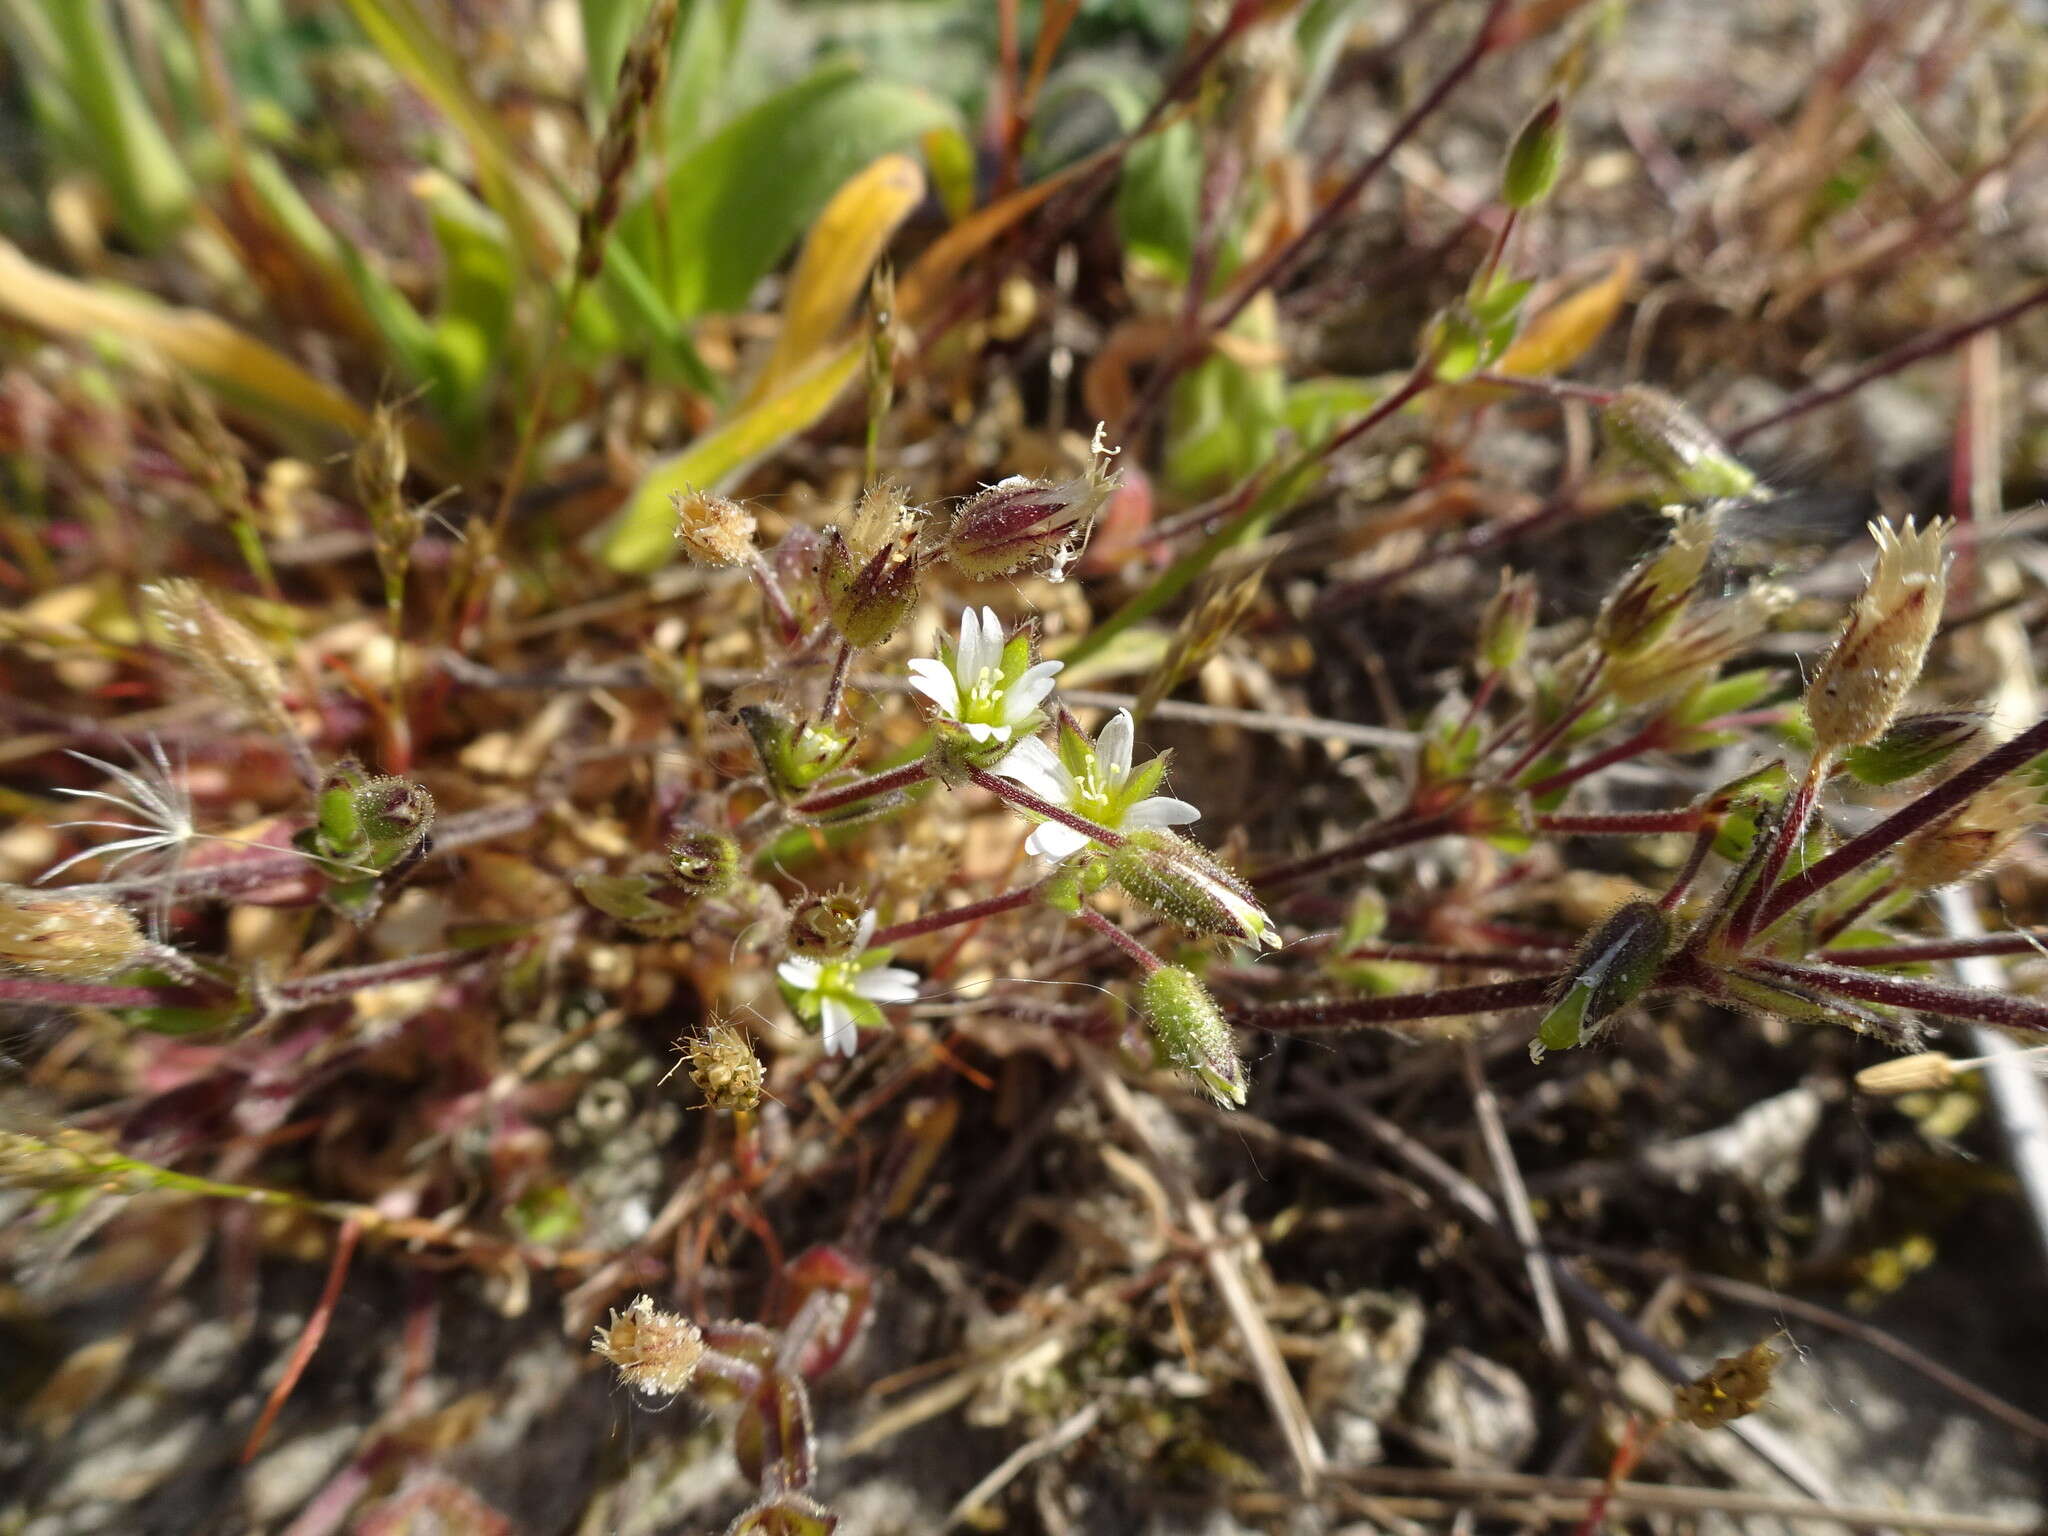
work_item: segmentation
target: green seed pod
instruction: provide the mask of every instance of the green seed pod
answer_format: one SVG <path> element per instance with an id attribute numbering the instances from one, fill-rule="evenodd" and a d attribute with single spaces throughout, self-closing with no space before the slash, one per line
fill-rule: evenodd
<path id="1" fill-rule="evenodd" d="M 1986 716 L 1979 712 L 1952 710 L 1910 715 L 1897 719 L 1879 741 L 1847 751 L 1841 765 L 1858 781 L 1878 788 L 1911 780 L 1941 765 L 1956 753 L 1984 739 L 1989 727 Z"/>
<path id="2" fill-rule="evenodd" d="M 1545 1050 L 1572 1048 L 1580 1043 L 1587 1031 L 1642 994 L 1650 986 L 1669 951 L 1672 936 L 1670 916 L 1654 902 L 1639 899 L 1622 905 L 1584 939 L 1552 1007 L 1540 1023 L 1532 1054 L 1537 1060 Z"/>
<path id="3" fill-rule="evenodd" d="M 1164 967 L 1148 973 L 1141 986 L 1141 1004 L 1147 1022 L 1164 1053 L 1176 1065 L 1190 1072 L 1217 1101 L 1228 1106 L 1242 1106 L 1245 1100 L 1245 1074 L 1222 1011 L 1201 980 L 1181 967 Z"/>
<path id="4" fill-rule="evenodd" d="M 1148 827 L 1132 834 L 1106 860 L 1111 880 L 1135 900 L 1189 933 L 1277 947 L 1280 939 L 1249 886 L 1205 850 L 1168 830 Z"/>
<path id="5" fill-rule="evenodd" d="M 680 830 L 667 847 L 671 877 L 680 889 L 697 901 L 723 895 L 738 879 L 742 856 L 738 843 L 731 835 L 708 826 L 690 825 Z"/>
<path id="6" fill-rule="evenodd" d="M 1612 447 L 1658 477 L 1663 492 L 1677 501 L 1689 503 L 1742 497 L 1756 490 L 1760 482 L 1678 399 L 1648 386 L 1632 384 L 1619 389 L 1601 413 L 1601 424 Z"/>
<path id="7" fill-rule="evenodd" d="M 1561 170 L 1566 142 L 1561 101 L 1554 96 L 1537 108 L 1518 132 L 1504 163 L 1501 182 L 1502 200 L 1512 208 L 1524 209 L 1544 201 L 1553 190 Z"/>

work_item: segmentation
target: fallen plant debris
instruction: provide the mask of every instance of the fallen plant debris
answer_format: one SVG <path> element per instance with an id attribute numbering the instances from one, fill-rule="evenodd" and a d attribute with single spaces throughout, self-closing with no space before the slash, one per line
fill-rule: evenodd
<path id="1" fill-rule="evenodd" d="M 1844 9 L 1516 0 L 748 6 L 635 0 L 137 6 L 0 4 L 1 108 L 29 148 L 0 183 L 0 1356 L 0 1530 L 502 1532 L 1354 1531 L 1790 1520 L 2014 1533 L 2040 1523 L 2039 1310 L 1996 1303 L 2039 1288 L 2021 1115 L 2048 1046 L 2048 714 L 2039 698 L 2048 272 L 2038 32 L 1977 0 Z M 1893 1424 L 1960 1404 L 1984 1424 L 1945 1462 Z M 1836 1393 L 1861 1348 L 1899 1376 Z"/>

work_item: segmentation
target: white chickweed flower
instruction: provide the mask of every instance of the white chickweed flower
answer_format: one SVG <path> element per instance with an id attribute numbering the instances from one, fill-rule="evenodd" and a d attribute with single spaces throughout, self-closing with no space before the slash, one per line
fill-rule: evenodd
<path id="1" fill-rule="evenodd" d="M 1128 710 L 1117 710 L 1092 742 L 1069 726 L 1063 726 L 1057 753 L 1036 736 L 1021 741 L 991 770 L 1045 800 L 1113 831 L 1184 825 L 1198 820 L 1199 810 L 1185 801 L 1153 793 L 1164 777 L 1168 758 L 1157 756 L 1133 773 L 1134 720 Z M 1059 821 L 1043 821 L 1026 842 L 1027 852 L 1049 859 L 1062 859 L 1090 845 L 1088 835 Z"/>
<path id="2" fill-rule="evenodd" d="M 937 723 L 957 729 L 978 746 L 1001 744 L 1032 734 L 1042 720 L 1039 709 L 1064 664 L 1056 660 L 1031 663 L 1029 638 L 1021 633 L 1005 639 L 1002 624 L 991 608 L 963 610 L 958 645 L 943 649 L 940 659 L 920 658 L 908 662 L 913 688 L 933 703 Z"/>
<path id="3" fill-rule="evenodd" d="M 890 949 L 868 947 L 877 923 L 872 911 L 863 914 L 850 949 L 837 956 L 792 955 L 779 965 L 776 973 L 787 1003 L 802 1020 L 820 1028 L 826 1053 L 852 1056 L 858 1048 L 858 1029 L 882 1027 L 885 1021 L 880 1004 L 909 1002 L 917 996 L 919 979 L 914 971 L 887 965 Z"/>

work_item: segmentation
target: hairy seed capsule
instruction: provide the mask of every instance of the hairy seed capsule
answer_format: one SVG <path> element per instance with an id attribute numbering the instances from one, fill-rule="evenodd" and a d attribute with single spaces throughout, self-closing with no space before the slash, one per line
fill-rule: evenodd
<path id="1" fill-rule="evenodd" d="M 835 956 L 847 954 L 856 944 L 867 908 L 865 902 L 852 891 L 843 889 L 804 898 L 791 912 L 786 946 L 792 954 L 811 957 Z"/>
<path id="2" fill-rule="evenodd" d="M 863 649 L 881 645 L 890 638 L 915 608 L 919 594 L 919 564 L 913 529 L 885 541 L 870 554 L 862 555 L 837 528 L 827 529 L 820 561 L 820 584 L 832 622 L 849 645 Z"/>
<path id="3" fill-rule="evenodd" d="M 1551 1009 L 1540 1023 L 1533 1056 L 1550 1049 L 1567 1049 L 1580 1044 L 1587 1031 L 1642 994 L 1651 985 L 1672 944 L 1670 916 L 1653 901 L 1639 899 L 1621 906 L 1583 941 Z"/>
<path id="4" fill-rule="evenodd" d="M 1609 658 L 1624 658 L 1640 654 L 1669 631 L 1686 608 L 1705 568 L 1713 543 L 1713 524 L 1706 515 L 1694 513 L 1681 517 L 1664 547 L 1637 565 L 1607 599 L 1594 623 L 1594 641 Z"/>
<path id="5" fill-rule="evenodd" d="M 0 964 L 51 978 L 78 980 L 104 979 L 140 964 L 151 948 L 132 912 L 113 902 L 96 898 L 39 893 L 12 886 L 0 886 Z"/>
<path id="6" fill-rule="evenodd" d="M 1619 390 L 1601 412 L 1601 425 L 1611 445 L 1657 477 L 1665 494 L 1686 503 L 1738 498 L 1752 493 L 1760 482 L 1678 399 L 1645 385 L 1631 384 Z"/>
<path id="7" fill-rule="evenodd" d="M 706 1349 L 698 1327 L 679 1315 L 658 1310 L 650 1296 L 642 1294 L 623 1312 L 612 1310 L 609 1326 L 596 1329 L 591 1348 L 617 1367 L 622 1382 L 652 1396 L 671 1396 L 689 1386 Z"/>
<path id="8" fill-rule="evenodd" d="M 1206 1091 L 1226 1106 L 1242 1106 L 1245 1100 L 1245 1073 L 1232 1041 L 1230 1028 L 1213 996 L 1195 975 L 1181 967 L 1164 967 L 1150 972 L 1141 983 L 1141 1004 L 1147 1023 L 1169 1059 L 1192 1074 Z"/>
<path id="9" fill-rule="evenodd" d="M 737 840 L 729 834 L 708 826 L 692 825 L 680 829 L 667 847 L 671 877 L 677 886 L 692 899 L 701 900 L 716 897 L 730 889 L 738 877 L 741 861 L 741 853 Z"/>
<path id="10" fill-rule="evenodd" d="M 1880 520 L 1869 527 L 1878 549 L 1877 566 L 1832 649 L 1819 665 L 1806 692 L 1806 710 L 1819 748 L 1830 754 L 1881 739 L 1921 671 L 1941 616 L 1947 563 L 1943 548 L 1946 523 L 1896 530 Z"/>

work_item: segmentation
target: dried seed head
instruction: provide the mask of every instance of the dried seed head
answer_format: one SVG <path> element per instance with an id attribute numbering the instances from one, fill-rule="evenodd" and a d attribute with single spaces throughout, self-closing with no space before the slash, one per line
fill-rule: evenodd
<path id="1" fill-rule="evenodd" d="M 1533 630 L 1537 611 L 1538 593 L 1534 579 L 1524 574 L 1503 570 L 1497 592 L 1489 601 L 1481 620 L 1477 653 L 1482 669 L 1489 674 L 1504 673 L 1514 668 L 1525 653 L 1528 639 Z"/>
<path id="2" fill-rule="evenodd" d="M 1919 677 L 1942 612 L 1947 559 L 1943 551 L 1946 523 L 1896 530 L 1880 520 L 1869 526 L 1879 552 L 1875 570 L 1832 649 L 1817 668 L 1806 693 L 1806 709 L 1820 751 L 1830 754 L 1878 740 L 1885 734 L 1905 697 Z"/>
<path id="3" fill-rule="evenodd" d="M 1861 782 L 1873 786 L 1887 786 L 1905 782 L 1937 768 L 1959 752 L 1971 752 L 1984 741 L 1989 728 L 1988 716 L 1978 711 L 1950 710 L 1902 716 L 1877 741 L 1850 749 L 1842 758 L 1842 767 Z"/>
<path id="4" fill-rule="evenodd" d="M 693 490 L 673 493 L 671 501 L 677 515 L 677 537 L 690 558 L 709 567 L 731 567 L 751 564 L 756 557 L 755 538 L 757 523 L 752 513 L 739 503 L 726 497 Z"/>
<path id="5" fill-rule="evenodd" d="M 1580 947 L 1551 1008 L 1540 1023 L 1532 1054 L 1539 1059 L 1543 1051 L 1572 1048 L 1582 1042 L 1586 1032 L 1641 995 L 1652 983 L 1672 944 L 1671 917 L 1654 902 L 1644 899 L 1625 903 L 1589 934 Z"/>
<path id="6" fill-rule="evenodd" d="M 285 709 L 283 676 L 266 646 L 245 626 L 228 616 L 197 582 L 175 577 L 143 588 L 144 601 L 164 633 L 166 645 L 195 670 L 218 696 L 246 717 L 287 735 L 292 729 Z"/>
<path id="7" fill-rule="evenodd" d="M 1594 623 L 1594 641 L 1610 659 L 1638 655 L 1670 631 L 1689 602 L 1711 554 L 1714 537 L 1714 521 L 1704 513 L 1692 512 L 1681 515 L 1664 547 L 1638 564 L 1612 593 Z"/>
<path id="8" fill-rule="evenodd" d="M 1566 138 L 1561 101 L 1555 95 L 1536 109 L 1523 125 L 1509 149 L 1501 177 L 1502 201 L 1512 208 L 1523 209 L 1545 201 L 1556 184 L 1564 156 Z"/>
<path id="9" fill-rule="evenodd" d="M 0 1188 L 47 1190 L 71 1190 L 94 1184 L 124 1188 L 127 1182 L 120 1177 L 125 1163 L 113 1145 L 100 1136 L 70 1127 L 60 1127 L 47 1137 L 0 1130 Z"/>
<path id="10" fill-rule="evenodd" d="M 1147 1023 L 1166 1054 L 1176 1065 L 1190 1072 L 1207 1092 L 1225 1106 L 1242 1106 L 1245 1101 L 1245 1074 L 1222 1011 L 1204 984 L 1192 973 L 1180 967 L 1164 967 L 1148 973 L 1141 984 L 1141 1004 Z"/>
<path id="11" fill-rule="evenodd" d="M 2039 788 L 2024 778 L 1995 785 L 1977 794 L 1954 812 L 1908 835 L 1898 845 L 1896 861 L 1902 883 L 1915 890 L 1933 890 L 1986 871 L 2007 853 L 2026 831 L 2043 820 L 2044 811 Z"/>
<path id="12" fill-rule="evenodd" d="M 46 977 L 75 980 L 96 980 L 116 975 L 145 961 L 152 949 L 134 915 L 117 903 L 97 898 L 40 893 L 13 886 L 0 886 L 0 964 Z"/>
<path id="13" fill-rule="evenodd" d="M 1095 517 L 1119 484 L 1114 475 L 1092 475 L 1056 483 L 1014 475 L 971 497 L 956 513 L 944 544 L 945 557 L 965 575 L 977 579 L 1062 568 L 1086 539 Z"/>
<path id="14" fill-rule="evenodd" d="M 602 266 L 604 249 L 623 202 L 627 180 L 636 161 L 650 110 L 661 92 L 679 18 L 679 0 L 654 0 L 623 56 L 614 95 L 597 150 L 597 184 L 592 198 L 579 220 L 574 279 L 580 286 L 596 277 Z"/>
<path id="15" fill-rule="evenodd" d="M 359 443 L 351 464 L 357 497 L 370 523 L 379 567 L 388 584 L 402 581 L 410 562 L 411 549 L 424 521 L 423 512 L 406 498 L 403 487 L 408 470 L 407 446 L 396 416 L 388 405 L 381 403 L 375 409 L 368 432 Z"/>
<path id="16" fill-rule="evenodd" d="M 1653 388 L 1633 383 L 1618 391 L 1601 413 L 1602 428 L 1613 447 L 1656 476 L 1664 493 L 1683 503 L 1737 498 L 1752 493 L 1760 482 L 1678 399 Z"/>
<path id="17" fill-rule="evenodd" d="M 672 1396 L 688 1387 L 706 1350 L 698 1327 L 683 1316 L 658 1310 L 651 1297 L 642 1294 L 623 1312 L 613 1309 L 609 1326 L 596 1329 L 591 1348 L 617 1367 L 622 1382 L 651 1396 Z"/>
<path id="18" fill-rule="evenodd" d="M 668 846 L 670 872 L 675 884 L 694 899 L 708 899 L 722 894 L 731 888 L 740 873 L 741 853 L 738 843 L 730 834 L 704 825 L 690 825 L 679 830 Z"/>
<path id="19" fill-rule="evenodd" d="M 751 1111 L 758 1106 L 763 1094 L 763 1067 L 742 1030 L 728 1023 L 712 1023 L 701 1036 L 692 1037 L 686 1044 L 690 1076 L 710 1107 L 725 1111 Z"/>
<path id="20" fill-rule="evenodd" d="M 1922 1052 L 1880 1063 L 1859 1071 L 1855 1078 L 1856 1086 L 1867 1093 L 1885 1096 L 1945 1089 L 1954 1084 L 1959 1076 L 1953 1058 L 1943 1052 Z"/>
<path id="21" fill-rule="evenodd" d="M 1130 834 L 1106 859 L 1110 878 L 1133 899 L 1189 933 L 1277 947 L 1282 941 L 1248 885 L 1206 850 L 1164 828 L 1144 828 Z"/>
<path id="22" fill-rule="evenodd" d="M 1674 1415 L 1683 1422 L 1703 1429 L 1716 1427 L 1749 1415 L 1763 1406 L 1781 1355 L 1767 1341 L 1758 1343 L 1737 1356 L 1719 1358 L 1709 1371 L 1690 1383 L 1674 1389 Z"/>

